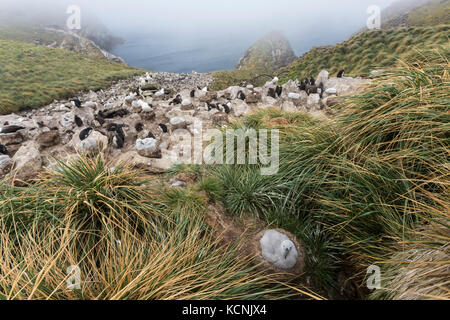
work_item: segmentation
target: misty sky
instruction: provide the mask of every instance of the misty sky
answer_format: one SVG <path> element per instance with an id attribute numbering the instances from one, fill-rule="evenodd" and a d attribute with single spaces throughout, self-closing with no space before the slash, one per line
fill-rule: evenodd
<path id="1" fill-rule="evenodd" d="M 140 32 L 147 33 L 157 33 L 197 39 L 208 38 L 211 34 L 220 36 L 228 34 L 239 37 L 258 39 L 268 32 L 274 30 L 280 30 L 288 37 L 297 53 L 307 50 L 303 44 L 302 39 L 307 39 L 309 44 L 313 38 L 317 42 L 327 43 L 338 37 L 341 42 L 357 30 L 365 25 L 368 15 L 366 11 L 369 5 L 378 5 L 383 8 L 395 1 L 393 0 L 230 0 L 224 1 L 216 0 L 80 0 L 78 1 L 95 13 L 112 31 L 123 34 Z"/>
<path id="2" fill-rule="evenodd" d="M 227 59 L 235 63 L 251 44 L 272 30 L 279 30 L 289 39 L 296 54 L 300 55 L 315 46 L 330 45 L 346 40 L 353 34 L 364 27 L 368 18 L 367 9 L 371 4 L 385 8 L 396 0 L 228 0 L 224 1 L 220 0 L 0 0 L 0 9 L 7 7 L 15 7 L 32 15 L 36 12 L 48 10 L 61 11 L 65 16 L 64 7 L 68 4 L 78 4 L 84 13 L 92 13 L 115 35 L 122 37 L 132 43 L 139 43 L 143 39 L 155 39 L 158 47 L 165 47 L 160 52 L 151 46 L 145 47 L 157 56 L 177 50 L 177 46 L 184 51 L 197 47 L 214 46 L 218 43 L 229 44 Z M 128 52 L 133 48 L 126 48 L 130 59 L 138 61 L 146 58 L 135 52 Z M 216 50 L 225 52 L 224 45 Z"/>
<path id="3" fill-rule="evenodd" d="M 156 33 L 195 37 L 199 38 L 206 37 L 212 34 L 228 34 L 247 37 L 251 34 L 258 38 L 272 30 L 280 30 L 294 43 L 298 43 L 304 37 L 329 38 L 328 34 L 351 34 L 360 27 L 364 26 L 367 16 L 366 10 L 369 5 L 378 5 L 383 8 L 395 0 L 225 0 L 112 0 L 0 0 L 3 6 L 14 6 L 34 12 L 30 5 L 52 8 L 55 4 L 70 3 L 80 4 L 82 9 L 92 12 L 113 32 L 126 33 Z"/>

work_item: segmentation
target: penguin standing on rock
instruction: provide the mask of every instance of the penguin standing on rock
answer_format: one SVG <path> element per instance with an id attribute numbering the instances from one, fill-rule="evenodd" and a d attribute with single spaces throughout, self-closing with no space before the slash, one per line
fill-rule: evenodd
<path id="1" fill-rule="evenodd" d="M 340 70 L 342 71 L 339 71 L 338 75 L 337 73 L 337 78 L 342 78 L 344 76 L 345 70 Z"/>
<path id="2" fill-rule="evenodd" d="M 140 122 L 136 124 L 135 127 L 136 132 L 140 132 L 143 131 L 144 127 L 143 123 Z"/>
<path id="3" fill-rule="evenodd" d="M 269 88 L 268 91 L 267 95 L 275 99 L 276 97 L 276 93 L 275 89 L 271 88 Z"/>
<path id="4" fill-rule="evenodd" d="M 191 98 L 195 98 L 196 89 L 195 91 L 195 89 L 190 92 L 190 96 Z"/>
<path id="5" fill-rule="evenodd" d="M 242 90 L 240 90 L 237 95 L 237 99 L 244 100 L 246 99 L 246 97 Z"/>
<path id="6" fill-rule="evenodd" d="M 314 86 L 315 84 L 315 80 L 311 75 L 310 81 L 310 85 Z"/>
<path id="7" fill-rule="evenodd" d="M 89 136 L 93 130 L 93 128 L 89 128 L 91 127 L 84 129 L 80 132 L 79 137 L 80 140 L 83 141 L 87 138 L 89 137 Z"/>
<path id="8" fill-rule="evenodd" d="M 6 147 L 7 146 L 5 146 L 1 144 L 0 145 L 0 154 L 5 155 L 9 155 L 9 153 Z"/>
<path id="9" fill-rule="evenodd" d="M 230 114 L 231 110 L 231 104 L 229 101 L 227 104 L 223 104 L 222 106 L 224 110 L 224 111 L 226 114 Z"/>
<path id="10" fill-rule="evenodd" d="M 81 118 L 79 116 L 75 115 L 74 120 L 76 124 L 78 127 L 82 127 L 83 126 L 83 122 Z"/>
<path id="11" fill-rule="evenodd" d="M 113 139 L 113 143 L 116 147 L 120 149 L 123 148 L 125 141 L 125 134 L 124 134 L 122 126 L 118 126 L 116 129 L 115 135 Z"/>
<path id="12" fill-rule="evenodd" d="M 125 135 L 123 131 L 123 129 L 124 125 L 122 124 L 119 125 L 119 124 L 112 123 L 107 126 L 107 131 L 112 132 L 114 132 L 114 135 L 112 140 L 115 147 L 119 149 L 123 148 L 125 141 Z"/>
<path id="13" fill-rule="evenodd" d="M 163 133 L 168 133 L 168 129 L 167 125 L 163 124 L 159 124 L 159 127 Z"/>
<path id="14" fill-rule="evenodd" d="M 302 80 L 299 86 L 299 89 L 302 91 L 306 91 L 306 83 L 303 79 L 303 82 Z"/>
<path id="15" fill-rule="evenodd" d="M 78 99 L 75 99 L 71 100 L 72 105 L 78 107 L 76 108 L 81 108 L 82 106 L 82 104 L 80 100 Z"/>
<path id="16" fill-rule="evenodd" d="M 182 99 L 180 95 L 178 95 L 168 104 L 171 105 L 177 105 L 182 103 Z"/>
<path id="17" fill-rule="evenodd" d="M 138 86 L 134 91 L 134 92 L 137 97 L 141 97 L 142 95 L 142 91 L 140 86 Z"/>
<path id="18" fill-rule="evenodd" d="M 278 97 L 280 97 L 282 93 L 283 90 L 281 86 L 277 85 L 275 91 Z"/>

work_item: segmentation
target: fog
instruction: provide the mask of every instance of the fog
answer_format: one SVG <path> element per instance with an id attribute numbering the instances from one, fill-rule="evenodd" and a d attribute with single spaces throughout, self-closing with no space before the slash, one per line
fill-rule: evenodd
<path id="1" fill-rule="evenodd" d="M 369 16 L 366 9 L 371 5 L 377 5 L 384 9 L 395 0 L 323 0 L 229 0 L 225 1 L 187 0 L 53 0 L 38 1 L 34 0 L 0 0 L 1 5 L 0 10 L 5 8 L 16 9 L 16 14 L 20 15 L 25 14 L 38 19 L 46 10 L 61 13 L 61 17 L 67 17 L 64 6 L 75 4 L 80 5 L 83 25 L 83 17 L 95 16 L 115 35 L 122 37 L 128 42 L 128 48 L 117 48 L 118 52 L 129 56 L 124 58 L 139 65 L 138 61 L 144 59 L 149 55 L 156 57 L 179 51 L 186 52 L 196 49 L 209 50 L 211 61 L 223 58 L 222 64 L 218 68 L 230 68 L 253 42 L 273 30 L 281 31 L 290 41 L 296 54 L 300 55 L 314 46 L 332 44 L 345 40 L 354 33 L 364 27 Z M 150 40 L 153 45 L 138 49 L 141 39 Z"/>

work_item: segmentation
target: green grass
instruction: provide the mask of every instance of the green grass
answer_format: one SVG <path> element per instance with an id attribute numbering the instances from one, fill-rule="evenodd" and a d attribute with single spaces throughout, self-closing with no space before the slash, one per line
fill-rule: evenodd
<path id="1" fill-rule="evenodd" d="M 321 70 L 328 70 L 333 77 L 342 69 L 346 69 L 346 75 L 354 77 L 369 73 L 376 69 L 384 69 L 396 66 L 400 60 L 406 60 L 413 51 L 445 45 L 449 42 L 450 27 L 447 20 L 447 24 L 424 27 L 420 26 L 407 28 L 386 29 L 369 32 L 363 32 L 355 35 L 345 42 L 331 46 L 315 47 L 297 59 L 288 66 L 277 70 L 267 68 L 252 62 L 253 67 L 240 70 L 218 71 L 214 73 L 214 81 L 211 88 L 215 90 L 222 90 L 235 85 L 240 85 L 245 82 L 260 86 L 270 79 L 261 75 L 267 74 L 272 75 L 278 75 L 282 84 L 290 79 L 300 79 L 312 76 L 316 77 Z"/>
<path id="2" fill-rule="evenodd" d="M 371 70 L 378 69 L 384 69 L 398 65 L 398 61 L 407 59 L 409 54 L 417 50 L 422 50 L 448 44 L 449 41 L 450 25 L 441 25 L 432 27 L 416 27 L 392 29 L 386 29 L 375 31 L 359 33 L 348 40 L 342 43 L 333 46 L 319 47 L 314 48 L 297 59 L 290 65 L 286 68 L 281 69 L 279 72 L 285 72 L 279 77 L 283 82 L 292 79 L 308 77 L 311 75 L 315 77 L 323 69 L 329 71 L 331 75 L 335 76 L 341 69 L 345 69 L 348 76 L 358 76 L 364 74 L 368 74 Z"/>
<path id="3" fill-rule="evenodd" d="M 266 77 L 260 77 L 260 75 L 270 73 L 270 71 L 263 68 L 258 68 L 256 69 L 230 70 L 216 71 L 213 75 L 213 82 L 211 85 L 211 90 L 223 90 L 231 86 L 241 86 L 245 82 L 253 84 L 255 86 L 261 86 L 270 79 Z"/>
<path id="4" fill-rule="evenodd" d="M 299 295 L 281 283 L 279 277 L 265 275 L 251 262 L 252 258 L 238 255 L 238 246 L 224 245 L 205 222 L 206 199 L 192 189 L 161 189 L 148 187 L 151 178 L 122 165 L 113 167 L 98 157 L 93 159 L 82 158 L 66 163 L 59 163 L 55 171 L 48 171 L 26 187 L 17 187 L 1 182 L 0 191 L 0 252 L 2 256 L 0 264 L 0 299 L 26 299 L 75 300 L 80 299 L 149 300 L 280 299 Z M 81 289 L 69 290 L 67 284 L 69 266 L 79 266 L 81 274 Z"/>
<path id="5" fill-rule="evenodd" d="M 109 86 L 115 81 L 143 73 L 144 71 L 115 63 L 111 63 L 103 59 L 95 58 L 63 50 L 37 46 L 21 42 L 0 40 L 0 58 L 2 62 L 0 66 L 0 81 L 2 85 L 0 89 L 0 114 L 5 114 L 33 108 L 37 108 L 50 103 L 54 100 L 67 98 L 83 90 L 98 90 Z"/>
<path id="6" fill-rule="evenodd" d="M 418 297 L 448 297 L 443 278 L 448 267 L 448 237 L 441 235 L 449 233 L 448 204 L 450 147 L 449 125 L 450 121 L 449 80 L 449 47 L 438 50 L 419 52 L 409 58 L 408 63 L 386 72 L 384 76 L 377 78 L 366 91 L 344 101 L 335 119 L 318 121 L 306 116 L 298 117 L 276 110 L 260 111 L 238 124 L 237 127 L 274 128 L 274 118 L 285 118 L 288 122 L 280 132 L 280 171 L 274 176 L 264 177 L 259 175 L 259 166 L 243 166 L 238 168 L 218 167 L 212 174 L 219 179 L 224 192 L 221 200 L 230 214 L 255 216 L 275 226 L 287 229 L 302 239 L 309 254 L 307 266 L 308 275 L 316 290 L 325 290 L 330 297 L 339 297 L 342 284 L 338 275 L 342 272 L 350 272 L 352 281 L 361 289 L 360 296 L 369 293 L 364 287 L 365 272 L 370 265 L 379 263 L 390 265 L 391 283 L 384 283 L 388 289 L 384 297 L 399 297 L 402 293 L 399 281 L 407 270 L 414 269 L 417 275 L 427 265 L 425 260 L 417 258 L 417 265 L 410 259 L 415 247 L 431 251 L 438 261 L 428 264 L 427 273 L 438 272 L 439 276 L 434 278 L 432 293 Z M 408 291 L 427 287 L 426 276 L 421 281 L 411 282 Z M 436 231 L 423 237 L 421 230 L 431 224 Z M 409 263 L 403 272 L 399 269 L 398 256 Z M 429 243 L 434 234 L 437 238 L 434 243 Z M 437 252 L 446 252 L 443 259 Z M 404 243 L 408 244 L 406 253 Z"/>
<path id="7" fill-rule="evenodd" d="M 448 24 L 450 20 L 450 3 L 448 0 L 444 1 L 440 0 L 432 0 L 426 5 L 421 7 L 414 10 L 408 14 L 408 24 L 411 26 L 432 26 L 442 24 Z"/>
<path id="8" fill-rule="evenodd" d="M 426 26 L 434 26 L 442 24 L 448 24 L 450 21 L 450 2 L 447 0 L 431 0 L 426 3 L 414 9 L 410 10 L 407 8 L 411 2 L 412 1 L 403 1 L 404 5 L 402 7 L 401 0 L 393 4 L 399 7 L 394 8 L 388 7 L 382 14 L 382 16 L 386 15 L 387 19 L 382 22 L 382 28 L 388 28 L 397 27 L 402 25 L 423 27 Z"/>

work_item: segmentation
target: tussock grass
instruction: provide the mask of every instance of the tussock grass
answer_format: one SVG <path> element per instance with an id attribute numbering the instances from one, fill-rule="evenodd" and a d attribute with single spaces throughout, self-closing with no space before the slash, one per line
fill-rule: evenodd
<path id="1" fill-rule="evenodd" d="M 384 69 L 398 66 L 398 61 L 406 59 L 413 51 L 429 49 L 447 45 L 449 41 L 449 20 L 444 24 L 431 27 L 416 27 L 388 29 L 367 32 L 363 32 L 353 36 L 348 40 L 342 43 L 331 46 L 316 47 L 297 59 L 287 67 L 280 70 L 280 79 L 284 82 L 290 79 L 302 79 L 311 75 L 315 77 L 320 71 L 324 69 L 328 71 L 334 76 L 342 69 L 346 69 L 346 75 L 355 76 L 366 74 L 375 69 Z"/>
<path id="2" fill-rule="evenodd" d="M 116 63 L 111 63 L 102 58 L 97 58 L 64 50 L 32 45 L 23 42 L 0 40 L 0 58 L 2 62 L 0 66 L 0 114 L 5 114 L 43 106 L 50 103 L 54 100 L 68 98 L 83 90 L 98 90 L 109 86 L 115 81 L 143 73 L 144 71 Z"/>
<path id="3" fill-rule="evenodd" d="M 391 261 L 402 257 L 416 274 L 420 273 L 422 264 L 409 263 L 417 241 L 417 248 L 431 245 L 428 250 L 435 250 L 430 256 L 436 257 L 438 267 L 448 271 L 448 260 L 438 252 L 448 252 L 448 238 L 441 238 L 442 243 L 431 244 L 418 237 L 420 228 L 438 224 L 442 233 L 448 232 L 448 209 L 450 124 L 449 77 L 448 48 L 417 53 L 397 68 L 376 79 L 366 91 L 345 101 L 332 121 L 321 122 L 299 117 L 293 121 L 290 114 L 281 115 L 274 111 L 261 111 L 236 126 L 272 127 L 274 118 L 285 118 L 284 129 L 280 130 L 280 171 L 275 176 L 261 177 L 257 166 L 246 166 L 232 175 L 216 174 L 228 192 L 222 199 L 230 213 L 256 215 L 279 227 L 283 227 L 296 234 L 306 245 L 311 259 L 308 264 L 310 280 L 320 289 L 324 289 L 332 296 L 343 289 L 339 270 L 351 271 L 353 279 L 363 291 L 366 270 L 371 264 L 387 262 L 396 267 Z M 428 297 L 448 297 L 445 281 L 436 282 Z M 403 288 L 393 280 L 387 287 L 393 290 Z M 397 292 L 388 297 L 405 297 Z M 412 290 L 422 287 L 410 283 Z M 405 274 L 399 271 L 397 281 Z M 397 244 L 410 243 L 407 247 Z M 425 260 L 417 257 L 418 262 Z"/>
<path id="4" fill-rule="evenodd" d="M 264 275 L 251 264 L 251 257 L 238 256 L 238 248 L 225 246 L 213 234 L 204 220 L 206 199 L 191 189 L 153 189 L 149 187 L 149 180 L 139 172 L 122 165 L 113 168 L 99 157 L 93 159 L 82 158 L 66 163 L 61 163 L 25 188 L 2 184 L 0 194 L 0 291 L 0 299 L 223 299 L 257 299 L 286 298 L 296 293 L 280 283 L 278 277 Z M 68 271 L 68 266 L 76 266 L 80 269 L 81 289 L 69 290 L 66 282 L 72 278 Z"/>

